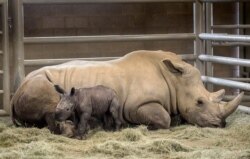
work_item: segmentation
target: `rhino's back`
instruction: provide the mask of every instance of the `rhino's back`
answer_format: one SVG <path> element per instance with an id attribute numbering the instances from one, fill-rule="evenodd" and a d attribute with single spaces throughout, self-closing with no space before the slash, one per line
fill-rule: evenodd
<path id="1" fill-rule="evenodd" d="M 79 88 L 86 87 L 92 87 L 98 85 L 102 85 L 114 89 L 117 93 L 124 107 L 124 112 L 133 112 L 142 104 L 152 101 L 156 101 L 163 104 L 166 104 L 165 97 L 169 96 L 166 83 L 162 77 L 159 64 L 163 59 L 168 58 L 179 59 L 179 57 L 172 53 L 147 51 L 136 51 L 116 60 L 102 62 L 92 61 L 75 61 L 53 66 L 48 66 L 32 72 L 28 75 L 14 97 L 17 101 L 23 91 L 27 94 L 30 92 L 25 91 L 27 87 L 35 92 L 39 92 L 37 98 L 43 93 L 41 88 L 29 84 L 31 83 L 35 83 L 41 76 L 46 84 L 49 88 L 45 90 L 48 91 L 53 92 L 50 98 L 54 99 L 53 104 L 58 100 L 58 95 L 56 95 L 53 87 L 54 83 L 59 85 L 68 91 L 73 87 Z M 28 102 L 27 106 L 32 107 L 42 107 L 47 108 L 37 102 L 44 100 L 42 99 L 37 100 L 34 98 L 25 100 Z M 22 110 L 24 114 L 24 110 L 28 112 L 29 108 L 22 105 Z M 15 106 L 18 107 L 18 101 Z"/>

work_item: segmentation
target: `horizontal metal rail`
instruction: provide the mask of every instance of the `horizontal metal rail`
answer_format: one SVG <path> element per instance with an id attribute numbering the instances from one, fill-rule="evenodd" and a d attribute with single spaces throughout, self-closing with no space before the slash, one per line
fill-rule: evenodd
<path id="1" fill-rule="evenodd" d="M 250 82 L 250 78 L 224 78 L 224 79 L 236 81 L 246 82 Z"/>
<path id="2" fill-rule="evenodd" d="M 215 46 L 250 46 L 250 43 L 244 42 L 212 42 L 212 45 Z"/>
<path id="3" fill-rule="evenodd" d="M 104 61 L 111 60 L 119 58 L 119 57 L 96 57 L 92 58 L 73 58 L 57 59 L 36 59 L 28 60 L 24 60 L 24 65 L 27 66 L 41 66 L 54 65 L 63 63 L 74 60 L 78 60 L 95 61 Z"/>
<path id="4" fill-rule="evenodd" d="M 247 2 L 250 0 L 199 0 L 202 2 Z"/>
<path id="5" fill-rule="evenodd" d="M 23 0 L 23 3 L 36 4 L 46 3 L 49 4 L 58 4 L 75 3 L 142 3 L 151 2 L 149 3 L 156 2 L 195 2 L 195 0 Z"/>
<path id="6" fill-rule="evenodd" d="M 3 94 L 5 92 L 2 90 L 0 90 L 0 94 Z"/>
<path id="7" fill-rule="evenodd" d="M 224 41 L 239 42 L 250 42 L 250 36 L 244 35 L 239 35 L 223 34 L 212 34 L 206 33 L 203 33 L 199 34 L 199 37 L 204 40 L 220 41 Z"/>
<path id="8" fill-rule="evenodd" d="M 249 29 L 250 27 L 250 25 L 244 24 L 240 25 L 214 25 L 210 27 L 213 29 Z"/>
<path id="9" fill-rule="evenodd" d="M 3 70 L 0 70 L 0 75 L 3 74 Z"/>
<path id="10" fill-rule="evenodd" d="M 168 40 L 187 39 L 195 39 L 195 34 L 191 33 L 179 33 L 175 34 L 154 34 L 134 35 L 109 35 L 89 36 L 67 36 L 47 37 L 24 37 L 24 43 L 63 43 L 82 42 L 101 42 L 120 41 L 134 41 L 143 40 L 147 41 L 148 40 Z"/>
<path id="11" fill-rule="evenodd" d="M 56 59 L 38 59 L 24 60 L 24 65 L 27 66 L 41 66 L 54 65 L 63 63 L 74 60 L 78 60 L 95 61 L 105 61 L 112 60 L 120 58 L 121 57 L 94 57 L 92 58 L 72 58 Z M 192 61 L 196 60 L 196 56 L 192 54 L 186 54 L 182 55 L 179 56 L 181 56 L 183 60 Z"/>
<path id="12" fill-rule="evenodd" d="M 226 101 L 230 101 L 234 99 L 236 97 L 232 95 L 227 95 L 225 96 L 224 96 L 223 100 Z M 250 96 L 244 95 L 242 99 L 242 102 L 250 102 Z"/>
<path id="13" fill-rule="evenodd" d="M 9 116 L 9 114 L 4 110 L 0 110 L 0 116 Z"/>
<path id="14" fill-rule="evenodd" d="M 202 81 L 209 83 L 211 83 L 216 85 L 227 86 L 225 87 L 235 88 L 243 90 L 250 91 L 250 84 L 241 82 L 233 81 L 219 78 L 204 76 L 200 77 L 202 78 Z"/>
<path id="15" fill-rule="evenodd" d="M 0 35 L 1 34 L 4 32 L 0 31 Z"/>
<path id="16" fill-rule="evenodd" d="M 237 109 L 238 110 L 245 113 L 250 114 L 250 110 L 249 106 L 244 106 L 246 105 L 242 106 L 244 105 L 239 105 Z"/>
<path id="17" fill-rule="evenodd" d="M 3 51 L 0 50 L 0 55 L 3 55 Z"/>
<path id="18" fill-rule="evenodd" d="M 250 60 L 244 59 L 240 59 L 228 57 L 217 56 L 207 55 L 199 55 L 198 59 L 199 58 L 202 61 L 211 62 L 223 64 L 232 65 L 236 65 L 250 67 Z"/>

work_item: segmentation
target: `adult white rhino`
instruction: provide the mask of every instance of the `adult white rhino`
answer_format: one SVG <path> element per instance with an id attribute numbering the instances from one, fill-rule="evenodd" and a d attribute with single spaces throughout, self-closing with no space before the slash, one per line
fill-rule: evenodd
<path id="1" fill-rule="evenodd" d="M 38 70 L 32 72 L 27 76 L 18 89 L 12 99 L 12 114 L 13 122 L 17 125 L 17 121 L 22 124 L 32 124 L 39 125 L 42 123 L 48 124 L 51 131 L 54 128 L 53 113 L 59 100 L 59 95 L 54 88 L 55 84 L 59 85 L 68 91 L 73 87 L 90 87 L 98 85 L 102 85 L 114 89 L 117 93 L 123 107 L 122 118 L 129 123 L 147 125 L 151 129 L 166 129 L 170 127 L 171 120 L 170 115 L 175 114 L 180 114 L 188 123 L 195 124 L 204 127 L 225 127 L 225 118 L 235 111 L 243 96 L 243 92 L 233 100 L 227 103 L 221 101 L 225 91 L 221 90 L 217 92 L 211 93 L 204 88 L 199 71 L 191 65 L 182 61 L 180 57 L 173 53 L 161 51 L 142 51 L 144 50 L 130 53 L 119 59 L 105 62 L 74 61 L 59 65 L 44 67 Z"/>

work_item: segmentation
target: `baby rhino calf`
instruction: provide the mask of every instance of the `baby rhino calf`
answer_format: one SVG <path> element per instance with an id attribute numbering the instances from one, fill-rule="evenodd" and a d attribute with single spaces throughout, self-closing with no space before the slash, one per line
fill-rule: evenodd
<path id="1" fill-rule="evenodd" d="M 77 127 L 77 132 L 76 136 L 79 138 L 85 137 L 89 127 L 89 121 L 91 117 L 93 117 L 104 120 L 104 126 L 106 121 L 110 121 L 110 114 L 115 122 L 115 127 L 117 131 L 121 127 L 121 108 L 117 94 L 114 90 L 100 85 L 95 87 L 75 89 L 74 86 L 71 90 L 70 94 L 67 94 L 62 88 L 55 84 L 55 89 L 60 93 L 61 98 L 56 108 L 55 115 L 55 119 L 59 121 L 64 121 L 71 118 Z"/>

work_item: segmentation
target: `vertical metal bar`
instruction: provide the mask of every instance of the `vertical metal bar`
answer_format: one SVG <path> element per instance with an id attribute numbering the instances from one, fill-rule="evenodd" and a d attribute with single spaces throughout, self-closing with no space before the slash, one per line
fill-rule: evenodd
<path id="1" fill-rule="evenodd" d="M 238 2 L 236 2 L 235 7 L 236 7 L 235 9 L 236 15 L 235 13 L 236 17 L 235 17 L 236 19 L 236 25 L 239 25 L 240 23 L 240 3 Z M 240 69 L 239 65 L 235 65 L 237 66 L 234 66 L 233 73 L 233 77 L 238 78 L 240 77 Z M 235 58 L 240 58 L 240 48 L 238 45 L 235 49 L 235 55 L 234 53 L 235 57 L 234 55 Z M 240 29 L 236 29 L 236 34 L 239 35 L 240 33 Z M 240 90 L 238 89 L 236 89 L 234 93 L 237 94 L 239 94 Z"/>
<path id="2" fill-rule="evenodd" d="M 3 46 L 3 82 L 3 88 L 4 92 L 3 97 L 3 109 L 8 113 L 9 113 L 10 107 L 9 108 L 10 94 L 10 87 L 9 62 L 9 45 L 8 24 L 8 1 L 6 0 L 5 1 L 2 5 L 2 16 L 3 34 L 2 38 Z"/>
<path id="3" fill-rule="evenodd" d="M 206 3 L 206 31 L 207 33 L 211 33 L 214 31 L 211 28 L 211 27 L 213 24 L 213 3 Z M 206 75 L 212 77 L 213 77 L 213 63 L 211 62 L 207 62 L 206 65 Z M 206 41 L 206 54 L 211 55 L 213 55 L 213 51 L 212 42 L 210 41 Z M 209 91 L 213 91 L 213 85 L 209 83 L 207 84 L 207 88 Z"/>
<path id="4" fill-rule="evenodd" d="M 15 71 L 14 78 L 14 90 L 16 90 L 24 78 L 25 74 L 24 69 L 24 45 L 23 41 L 24 33 L 24 27 L 23 4 L 23 0 L 15 0 L 13 6 L 13 27 L 14 25 L 13 32 L 14 49 L 15 63 L 15 68 L 14 73 Z"/>
<path id="5" fill-rule="evenodd" d="M 199 34 L 204 30 L 204 16 L 203 18 L 204 12 L 203 7 L 203 3 L 198 0 L 196 0 L 196 1 L 193 5 L 193 14 L 194 20 L 193 18 L 194 26 L 194 32 L 196 36 L 196 39 L 194 45 L 194 52 L 196 56 L 198 56 L 203 53 L 204 53 L 204 48 L 202 40 L 199 38 Z M 195 65 L 200 71 L 203 76 L 205 74 L 205 70 L 204 63 L 197 58 Z"/>

